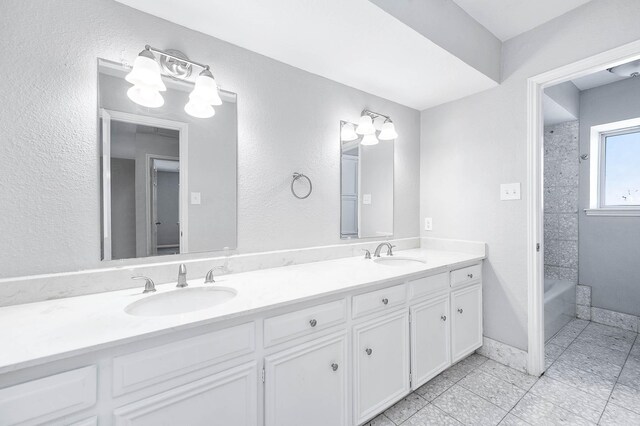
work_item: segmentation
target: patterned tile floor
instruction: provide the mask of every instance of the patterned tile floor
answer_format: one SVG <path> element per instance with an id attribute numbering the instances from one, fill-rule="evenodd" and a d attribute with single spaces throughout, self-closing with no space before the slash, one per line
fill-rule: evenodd
<path id="1" fill-rule="evenodd" d="M 546 344 L 546 373 L 540 378 L 529 376 L 477 354 L 472 355 L 448 369 L 368 423 L 369 426 L 478 425 L 640 425 L 640 339 L 636 333 L 582 320 L 573 320 Z"/>

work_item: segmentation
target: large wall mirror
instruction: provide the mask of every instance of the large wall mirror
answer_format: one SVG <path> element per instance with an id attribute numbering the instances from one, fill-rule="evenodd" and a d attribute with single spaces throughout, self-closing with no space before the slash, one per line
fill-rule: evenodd
<path id="1" fill-rule="evenodd" d="M 164 102 L 160 107 L 148 108 L 133 102 L 126 93 L 132 86 L 124 78 L 130 70 L 122 65 L 104 60 L 98 60 L 100 141 L 102 152 L 102 260 L 111 260 L 234 249 L 237 243 L 237 169 L 237 113 L 236 94 L 220 90 L 222 105 L 216 106 L 214 117 L 197 118 L 185 112 L 185 105 L 194 86 L 192 80 L 162 77 L 167 90 L 162 93 Z"/>
<path id="2" fill-rule="evenodd" d="M 394 140 L 379 140 L 375 137 L 357 135 L 354 131 L 356 124 L 341 121 L 340 143 L 341 149 L 341 227 L 340 234 L 342 239 L 360 238 L 389 237 L 393 236 L 394 174 Z"/>

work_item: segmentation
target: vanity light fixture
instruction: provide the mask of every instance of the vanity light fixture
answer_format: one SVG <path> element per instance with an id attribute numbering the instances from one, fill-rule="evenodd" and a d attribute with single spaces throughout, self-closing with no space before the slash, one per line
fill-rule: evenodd
<path id="1" fill-rule="evenodd" d="M 343 142 L 347 142 L 355 140 L 359 138 L 358 134 L 356 132 L 353 124 L 351 123 L 346 122 L 342 125 L 341 132 L 341 139 Z"/>
<path id="2" fill-rule="evenodd" d="M 361 145 L 369 146 L 378 144 L 379 143 L 378 139 L 374 133 L 371 134 L 368 134 L 363 136 L 361 143 Z"/>
<path id="3" fill-rule="evenodd" d="M 367 114 L 363 111 L 363 115 L 360 117 L 358 125 L 356 129 L 356 133 L 362 135 L 367 135 L 374 134 L 376 130 L 373 124 L 373 121 L 371 116 Z"/>
<path id="4" fill-rule="evenodd" d="M 375 138 L 376 129 L 375 124 L 375 120 L 380 118 L 384 119 L 384 123 L 378 137 L 381 140 L 392 140 L 398 137 L 394 124 L 389 116 L 365 109 L 362 111 L 358 127 L 355 131 L 359 134 L 365 135 L 373 135 Z M 374 139 L 369 138 L 369 142 Z"/>
<path id="5" fill-rule="evenodd" d="M 209 66 L 190 60 L 181 52 L 174 50 L 163 51 L 146 45 L 144 50 L 136 58 L 132 71 L 126 76 L 126 80 L 134 85 L 126 92 L 131 100 L 143 106 L 154 108 L 162 106 L 165 102 L 159 92 L 167 90 L 162 80 L 160 65 L 167 75 L 180 80 L 186 80 L 191 74 L 194 65 L 203 69 L 195 80 L 194 88 L 184 109 L 190 115 L 197 118 L 210 118 L 216 114 L 213 106 L 222 105 L 218 87 Z M 160 64 L 156 60 L 154 53 L 160 55 Z"/>
<path id="6" fill-rule="evenodd" d="M 390 119 L 387 119 L 383 125 L 379 137 L 380 140 L 393 140 L 397 138 L 398 136 L 397 132 L 395 131 L 395 127 L 393 123 Z"/>

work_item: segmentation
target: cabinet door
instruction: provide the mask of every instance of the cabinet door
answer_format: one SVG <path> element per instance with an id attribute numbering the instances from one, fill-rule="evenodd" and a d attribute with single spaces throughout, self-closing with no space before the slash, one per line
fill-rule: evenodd
<path id="1" fill-rule="evenodd" d="M 482 345 L 483 326 L 482 325 L 482 289 L 481 285 L 473 285 L 473 286 L 452 292 L 451 297 L 452 337 L 452 362 L 456 362 Z"/>
<path id="2" fill-rule="evenodd" d="M 450 365 L 451 360 L 450 351 L 450 331 L 449 296 L 445 295 L 411 307 L 411 361 L 413 381 L 411 386 L 415 389 L 425 383 Z"/>
<path id="3" fill-rule="evenodd" d="M 185 425 L 194 426 L 226 426 L 230 425 L 245 426 L 257 426 L 257 367 L 255 362 L 246 364 L 173 389 L 114 410 L 115 424 L 131 426 Z"/>
<path id="4" fill-rule="evenodd" d="M 347 424 L 347 352 L 346 333 L 341 333 L 265 357 L 265 425 L 270 426 L 321 426 L 334 425 L 338 426 Z"/>
<path id="5" fill-rule="evenodd" d="M 354 360 L 355 376 L 354 389 L 355 423 L 358 425 L 386 408 L 409 391 L 409 363 L 408 314 L 406 310 L 372 322 L 367 322 L 354 327 Z"/>

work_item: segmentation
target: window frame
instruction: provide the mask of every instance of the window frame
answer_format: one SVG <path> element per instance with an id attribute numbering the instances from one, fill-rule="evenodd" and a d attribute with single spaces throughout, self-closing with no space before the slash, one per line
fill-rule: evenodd
<path id="1" fill-rule="evenodd" d="M 584 210 L 587 215 L 600 216 L 640 216 L 640 205 L 605 205 L 605 199 L 606 171 L 606 137 L 634 133 L 640 133 L 640 118 L 626 120 L 599 125 L 591 127 L 590 138 L 590 168 L 589 172 L 590 182 L 589 208 Z"/>

